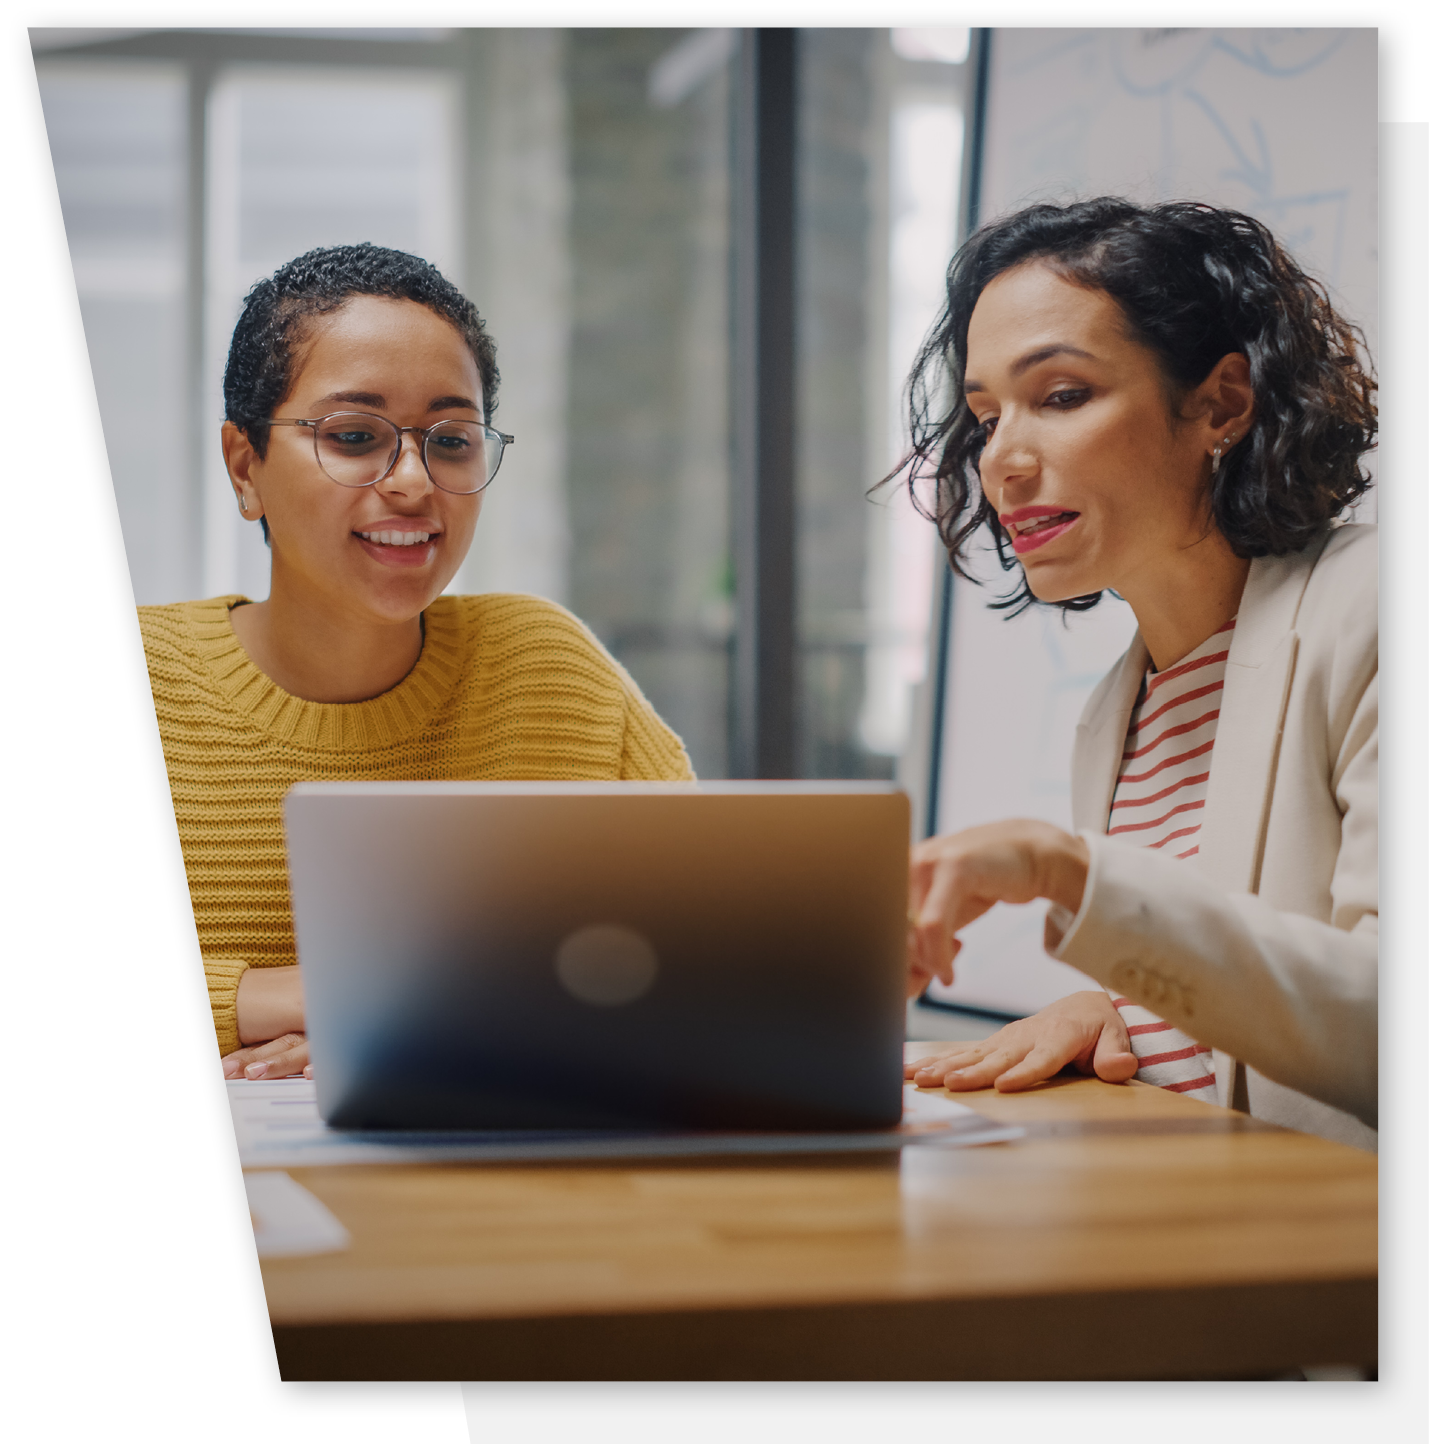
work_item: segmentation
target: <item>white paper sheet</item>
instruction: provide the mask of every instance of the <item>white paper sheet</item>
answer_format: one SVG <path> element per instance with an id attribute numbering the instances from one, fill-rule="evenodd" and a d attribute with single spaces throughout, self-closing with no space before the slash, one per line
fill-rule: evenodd
<path id="1" fill-rule="evenodd" d="M 859 1133 L 741 1134 L 730 1133 L 549 1131 L 432 1132 L 342 1131 L 327 1128 L 317 1112 L 314 1084 L 310 1080 L 229 1081 L 228 1090 L 241 1162 L 244 1168 L 279 1168 L 361 1163 L 498 1162 L 578 1159 L 670 1157 L 895 1150 L 908 1145 L 947 1147 L 1007 1141 L 1020 1137 L 1024 1130 L 995 1124 L 941 1094 L 905 1087 L 905 1118 L 899 1129 Z"/>
<path id="2" fill-rule="evenodd" d="M 246 1172 L 244 1179 L 259 1257 L 291 1257 L 341 1251 L 351 1242 L 348 1232 L 323 1203 L 284 1172 Z"/>

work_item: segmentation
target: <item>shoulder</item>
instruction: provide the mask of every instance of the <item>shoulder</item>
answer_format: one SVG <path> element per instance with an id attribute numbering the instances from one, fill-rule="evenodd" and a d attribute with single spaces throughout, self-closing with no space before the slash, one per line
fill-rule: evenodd
<path id="1" fill-rule="evenodd" d="M 234 594 L 215 598 L 162 605 L 141 606 L 136 608 L 143 645 L 152 671 L 157 664 L 195 657 L 199 640 L 217 628 L 227 628 L 229 608 L 247 598 Z"/>
<path id="2" fill-rule="evenodd" d="M 1309 574 L 1294 622 L 1303 647 L 1323 651 L 1361 654 L 1367 663 L 1377 668 L 1378 636 L 1378 529 L 1372 525 L 1346 525 L 1334 529 Z"/>
<path id="3" fill-rule="evenodd" d="M 554 667 L 573 667 L 618 684 L 626 678 L 623 670 L 588 627 L 564 607 L 543 597 L 521 594 L 489 593 L 483 594 L 445 596 L 434 602 L 430 611 L 459 619 L 468 646 L 487 660 L 513 659 L 517 653 L 524 664 L 538 667 L 543 661 Z"/>
<path id="4" fill-rule="evenodd" d="M 483 694 L 534 717 L 536 708 L 544 726 L 561 717 L 577 720 L 585 740 L 607 735 L 618 751 L 616 775 L 626 778 L 683 779 L 693 776 L 680 740 L 661 720 L 632 677 L 583 622 L 557 603 L 536 596 L 495 593 L 442 597 L 430 611 L 454 622 L 464 638 L 472 681 Z"/>
<path id="5" fill-rule="evenodd" d="M 1369 524 L 1345 524 L 1333 529 L 1311 572 L 1306 589 L 1306 600 L 1321 593 L 1337 596 L 1346 602 L 1378 601 L 1378 528 Z"/>
<path id="6" fill-rule="evenodd" d="M 1320 652 L 1347 651 L 1377 655 L 1378 625 L 1378 530 L 1371 525 L 1347 524 L 1335 527 L 1301 552 L 1253 560 L 1242 599 L 1231 661 L 1255 666 L 1289 632 L 1297 633 L 1301 658 Z"/>
<path id="7" fill-rule="evenodd" d="M 1378 639 L 1378 532 L 1373 526 L 1345 525 L 1334 529 L 1305 580 L 1292 628 L 1297 638 L 1294 688 L 1315 715 L 1324 715 L 1332 745 L 1373 728 L 1377 718 Z"/>
<path id="8" fill-rule="evenodd" d="M 442 597 L 429 610 L 429 615 L 451 622 L 461 639 L 468 675 L 509 696 L 557 693 L 586 699 L 590 704 L 623 706 L 629 696 L 640 694 L 633 680 L 588 627 L 564 607 L 545 598 L 521 594 L 493 593 Z"/>

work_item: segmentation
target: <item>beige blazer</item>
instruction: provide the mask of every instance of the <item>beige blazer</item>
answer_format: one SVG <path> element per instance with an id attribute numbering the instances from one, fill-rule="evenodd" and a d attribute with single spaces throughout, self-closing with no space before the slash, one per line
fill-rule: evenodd
<path id="1" fill-rule="evenodd" d="M 1197 857 L 1183 861 L 1104 837 L 1129 718 L 1149 659 L 1139 636 L 1089 699 L 1076 735 L 1072 785 L 1074 823 L 1091 847 L 1091 867 L 1080 910 L 1063 933 L 1049 917 L 1048 951 L 1165 1018 L 1213 1049 L 1220 1101 L 1282 1125 L 1373 1148 L 1377 1119 L 1378 823 L 1377 690 L 1377 535 L 1374 527 L 1345 524 L 1297 555 L 1253 560 L 1232 639 Z"/>

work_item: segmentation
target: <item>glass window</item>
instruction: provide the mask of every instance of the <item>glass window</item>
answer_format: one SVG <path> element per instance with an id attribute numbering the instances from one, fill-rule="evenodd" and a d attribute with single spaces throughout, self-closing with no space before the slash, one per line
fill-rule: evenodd
<path id="1" fill-rule="evenodd" d="M 732 615 L 729 546 L 729 46 L 717 33 L 658 30 L 574 30 L 566 39 L 570 206 L 570 341 L 566 437 L 570 538 L 568 602 L 631 671 L 658 710 L 683 737 L 699 774 L 719 777 L 727 772 L 729 667 Z"/>
<path id="2" fill-rule="evenodd" d="M 803 772 L 814 777 L 893 777 L 913 747 L 914 700 L 925 676 L 937 546 L 931 525 L 915 512 L 901 484 L 868 493 L 899 461 L 907 446 L 902 390 L 917 351 L 941 304 L 945 271 L 957 238 L 967 31 L 942 28 L 915 32 L 843 29 L 801 32 L 800 241 L 799 596 Z"/>
<path id="3" fill-rule="evenodd" d="M 144 604 L 196 594 L 202 580 L 193 540 L 197 501 L 189 484 L 191 394 L 186 384 L 187 85 L 183 69 L 171 65 L 92 63 L 49 63 L 39 70 L 40 92 L 136 601 Z M 154 444 L 157 417 L 170 444 Z"/>

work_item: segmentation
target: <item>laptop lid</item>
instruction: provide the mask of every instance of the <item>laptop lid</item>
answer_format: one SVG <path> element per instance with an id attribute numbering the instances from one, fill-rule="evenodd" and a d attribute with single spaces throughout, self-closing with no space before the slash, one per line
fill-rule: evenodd
<path id="1" fill-rule="evenodd" d="M 529 1128 L 657 1126 L 786 1130 L 894 1126 L 901 1110 L 909 811 L 905 794 L 888 784 L 446 783 L 301 783 L 287 794 L 285 813 L 293 909 L 319 1110 L 332 1126 L 365 1128 Z"/>

